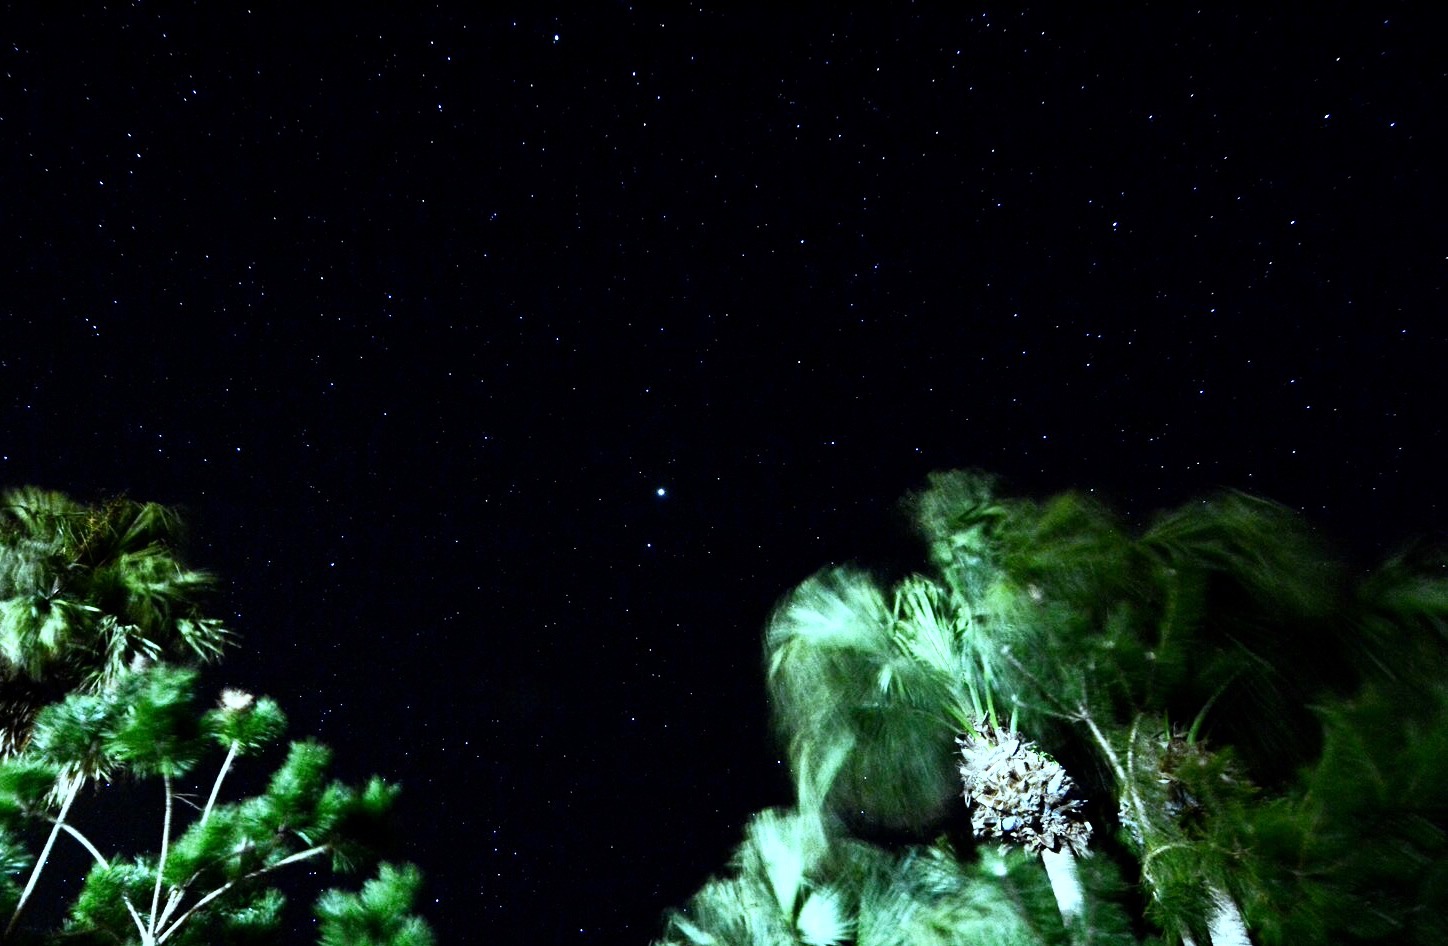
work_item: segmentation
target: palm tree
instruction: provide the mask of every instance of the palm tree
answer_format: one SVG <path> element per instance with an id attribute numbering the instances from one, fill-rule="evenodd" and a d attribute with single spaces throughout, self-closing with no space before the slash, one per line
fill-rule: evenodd
<path id="1" fill-rule="evenodd" d="M 1077 494 L 1065 494 L 1043 504 L 997 498 L 992 478 L 959 471 L 932 477 L 929 488 L 908 501 L 938 565 L 957 598 L 986 602 L 991 621 L 988 649 L 1002 700 L 1017 708 L 1026 727 L 1045 732 L 1066 724 L 1062 738 L 1095 755 L 1119 803 L 1118 818 L 1136 849 L 1158 923 L 1187 943 L 1204 934 L 1218 945 L 1250 942 L 1232 883 L 1248 871 L 1250 853 L 1211 830 L 1262 786 L 1277 787 L 1317 756 L 1320 744 L 1313 701 L 1349 691 L 1362 653 L 1345 575 L 1324 547 L 1290 510 L 1254 497 L 1230 492 L 1165 514 L 1134 539 L 1105 508 Z"/>
<path id="2" fill-rule="evenodd" d="M 784 843 L 758 847 L 671 921 L 669 943 L 834 943 L 851 934 L 857 946 L 932 943 L 1062 941 L 1103 943 L 1135 941 L 1112 892 L 1114 862 L 1136 860 L 1145 914 L 1172 942 L 1238 946 L 1261 942 L 1443 942 L 1448 926 L 1442 905 L 1448 874 L 1448 556 L 1417 550 L 1355 583 L 1294 512 L 1254 497 L 1229 492 L 1164 513 L 1137 535 L 1100 504 L 1071 492 L 1042 503 L 1000 497 L 994 479 L 971 471 L 938 474 L 905 504 L 927 540 L 937 577 L 912 576 L 887 589 L 862 569 L 833 568 L 812 576 L 784 598 L 766 625 L 766 667 L 773 718 L 788 751 L 800 818 L 819 819 L 808 857 Z M 876 847 L 848 836 L 848 829 L 882 827 L 923 837 L 942 831 L 960 793 L 977 839 L 1002 842 L 999 858 L 980 848 L 961 856 L 942 838 L 931 846 Z M 780 870 L 803 878 L 787 890 L 829 890 L 827 921 L 805 923 L 804 898 L 780 895 Z M 1120 840 L 1110 857 L 1081 858 L 1095 828 Z M 1047 930 L 1030 892 L 1053 896 L 1061 924 Z"/>
<path id="3" fill-rule="evenodd" d="M 199 601 L 214 583 L 208 573 L 186 568 L 176 555 L 183 532 L 176 511 L 155 503 L 140 503 L 121 497 L 93 506 L 82 505 L 64 495 L 28 487 L 7 491 L 0 500 L 0 755 L 12 754 L 27 743 L 37 710 L 74 690 L 98 694 L 113 685 L 135 660 L 218 658 L 229 635 L 219 620 L 202 615 Z"/>
<path id="4" fill-rule="evenodd" d="M 912 576 L 895 585 L 890 604 L 871 578 L 862 571 L 836 568 L 805 581 L 777 608 L 766 633 L 768 676 L 775 721 L 787 745 L 801 809 L 825 811 L 856 823 L 917 831 L 940 822 L 961 796 L 971 809 L 975 834 L 1039 854 L 1047 869 L 1061 916 L 1068 927 L 1081 921 L 1086 907 L 1074 859 L 1086 853 L 1091 828 L 1064 768 L 996 719 L 989 664 L 982 659 L 980 611 L 924 577 Z"/>

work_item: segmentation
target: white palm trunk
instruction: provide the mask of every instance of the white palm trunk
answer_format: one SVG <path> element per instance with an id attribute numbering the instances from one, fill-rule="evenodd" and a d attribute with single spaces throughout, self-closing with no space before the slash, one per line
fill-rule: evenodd
<path id="1" fill-rule="evenodd" d="M 1209 936 L 1214 946 L 1252 946 L 1246 925 L 1239 908 L 1231 896 L 1218 888 L 1212 888 L 1213 911 L 1209 924 Z"/>
<path id="2" fill-rule="evenodd" d="M 1044 850 L 1040 853 L 1064 924 L 1069 930 L 1085 913 L 1084 891 L 1079 876 L 1075 856 L 1068 848 L 1056 851 Z"/>
<path id="3" fill-rule="evenodd" d="M 1253 946 L 1239 907 L 1229 893 L 1213 885 L 1207 888 L 1212 900 L 1212 911 L 1208 921 L 1208 935 L 1213 946 Z M 1145 804 L 1132 788 L 1131 772 L 1132 762 L 1124 766 L 1108 739 L 1083 707 L 1080 711 L 1080 718 L 1086 723 L 1123 790 L 1122 809 L 1129 812 L 1140 825 L 1150 820 Z M 1128 745 L 1134 745 L 1138 720 L 1133 725 L 1128 741 Z M 1183 946 L 1196 946 L 1195 941 L 1188 935 L 1183 935 Z"/>

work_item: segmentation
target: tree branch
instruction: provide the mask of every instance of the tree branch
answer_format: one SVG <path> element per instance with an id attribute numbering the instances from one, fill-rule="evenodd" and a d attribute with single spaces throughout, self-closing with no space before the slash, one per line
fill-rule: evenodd
<path id="1" fill-rule="evenodd" d="M 16 926 L 26 904 L 38 882 L 41 873 L 47 861 L 68 811 L 73 803 L 84 780 L 82 775 L 76 774 L 71 777 L 71 783 L 64 798 L 52 829 L 34 866 L 5 931 L 4 939 L 8 939 Z"/>
<path id="2" fill-rule="evenodd" d="M 173 784 L 170 774 L 162 772 L 165 791 L 165 806 L 162 838 L 148 923 L 146 939 L 150 942 L 154 939 L 160 905 L 160 895 L 163 882 L 163 873 L 169 850 L 169 841 L 174 802 Z"/>
<path id="3" fill-rule="evenodd" d="M 315 856 L 329 849 L 329 845 L 319 845 L 291 855 L 276 863 L 253 871 L 241 877 L 230 881 L 201 898 L 171 924 L 155 941 L 158 946 L 171 936 L 189 917 L 201 907 L 225 893 L 226 891 L 242 882 L 268 873 L 286 865 Z"/>

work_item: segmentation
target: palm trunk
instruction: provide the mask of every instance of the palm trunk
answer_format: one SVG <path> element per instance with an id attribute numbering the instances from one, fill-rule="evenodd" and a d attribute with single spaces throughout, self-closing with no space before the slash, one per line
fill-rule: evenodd
<path id="1" fill-rule="evenodd" d="M 1214 886 L 1210 891 L 1213 899 L 1213 911 L 1209 923 L 1209 936 L 1214 946 L 1251 946 L 1247 928 L 1238 906 L 1228 893 Z"/>
<path id="2" fill-rule="evenodd" d="M 1064 925 L 1069 929 L 1084 915 L 1084 895 L 1074 854 L 1067 847 L 1057 851 L 1043 850 L 1041 854 Z"/>

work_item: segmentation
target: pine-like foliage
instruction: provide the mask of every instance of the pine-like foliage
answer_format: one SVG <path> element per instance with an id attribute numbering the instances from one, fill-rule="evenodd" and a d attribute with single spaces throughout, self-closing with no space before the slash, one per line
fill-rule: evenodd
<path id="1" fill-rule="evenodd" d="M 183 567 L 174 554 L 181 534 L 179 518 L 166 507 L 120 499 L 89 508 L 56 493 L 22 488 L 0 499 L 0 914 L 7 918 L 0 942 L 196 946 L 275 942 L 283 928 L 285 899 L 274 883 L 291 865 L 328 863 L 336 872 L 353 873 L 377 865 L 388 835 L 383 825 L 399 789 L 376 776 L 358 788 L 329 778 L 331 750 L 313 740 L 294 740 L 262 793 L 225 802 L 222 788 L 237 761 L 273 747 L 285 728 L 285 717 L 276 701 L 229 688 L 209 710 L 197 704 L 197 671 L 166 659 L 203 660 L 218 657 L 229 633 L 198 609 L 210 576 Z M 322 946 L 430 946 L 433 937 L 425 921 L 410 911 L 421 878 L 415 866 L 386 864 L 356 893 L 328 890 L 315 905 Z M 72 807 L 83 808 L 82 787 L 100 778 L 158 782 L 157 851 L 110 857 L 76 825 Z M 93 863 L 58 930 L 25 914 L 58 842 L 80 844 Z M 203 807 L 177 805 L 191 795 L 183 783 L 220 754 Z M 26 843 L 38 835 L 45 838 L 37 853 Z"/>
<path id="2" fill-rule="evenodd" d="M 823 571 L 788 594 L 767 623 L 765 641 L 768 690 L 775 723 L 789 755 L 799 809 L 755 820 L 728 876 L 711 881 L 667 926 L 663 943 L 1127 943 L 1448 943 L 1448 659 L 1448 561 L 1420 548 L 1355 579 L 1296 513 L 1265 500 L 1228 492 L 1160 514 L 1145 530 L 1130 529 L 1100 503 L 1072 492 L 1041 502 L 1002 496 L 997 480 L 974 471 L 939 474 L 903 504 L 923 535 L 935 573 L 884 587 L 858 568 Z M 851 837 L 852 831 L 913 832 L 917 840 L 885 848 Z M 963 826 L 988 845 L 959 846 Z"/>
<path id="3" fill-rule="evenodd" d="M 333 889 L 325 892 L 317 902 L 315 911 L 320 920 L 319 946 L 432 946 L 435 940 L 429 927 L 421 918 L 410 913 L 421 883 L 420 872 L 410 864 L 402 868 L 383 863 L 375 879 L 367 881 L 358 893 Z"/>
<path id="4" fill-rule="evenodd" d="M 53 823 L 51 843 L 62 826 L 91 853 L 94 864 L 69 912 L 65 936 L 120 942 L 189 944 L 263 942 L 280 927 L 283 899 L 271 881 L 290 864 L 328 859 L 336 870 L 350 872 L 376 862 L 367 842 L 397 796 L 397 788 L 377 778 L 357 789 L 328 778 L 331 750 L 311 740 L 294 741 L 262 794 L 218 805 L 219 792 L 235 758 L 265 749 L 279 737 L 285 720 L 275 702 L 227 690 L 217 708 L 204 712 L 194 703 L 195 673 L 158 664 L 126 674 L 104 695 L 75 694 L 37 715 L 34 738 L 26 751 L 0 763 L 0 867 L 10 884 L 0 891 L 6 898 L 25 871 L 38 878 L 51 845 L 34 861 L 18 845 L 19 831 L 28 821 Z M 84 776 L 99 774 L 162 778 L 165 806 L 161 825 L 162 848 L 156 855 L 109 859 L 67 820 L 74 790 L 57 803 L 55 785 L 76 786 Z M 370 931 L 359 943 L 429 943 L 427 925 L 407 911 L 419 880 L 415 867 L 389 868 L 357 896 L 330 890 L 319 904 L 333 943 L 355 928 Z M 174 781 L 198 767 L 208 742 L 226 750 L 206 804 L 187 827 L 178 823 Z"/>

